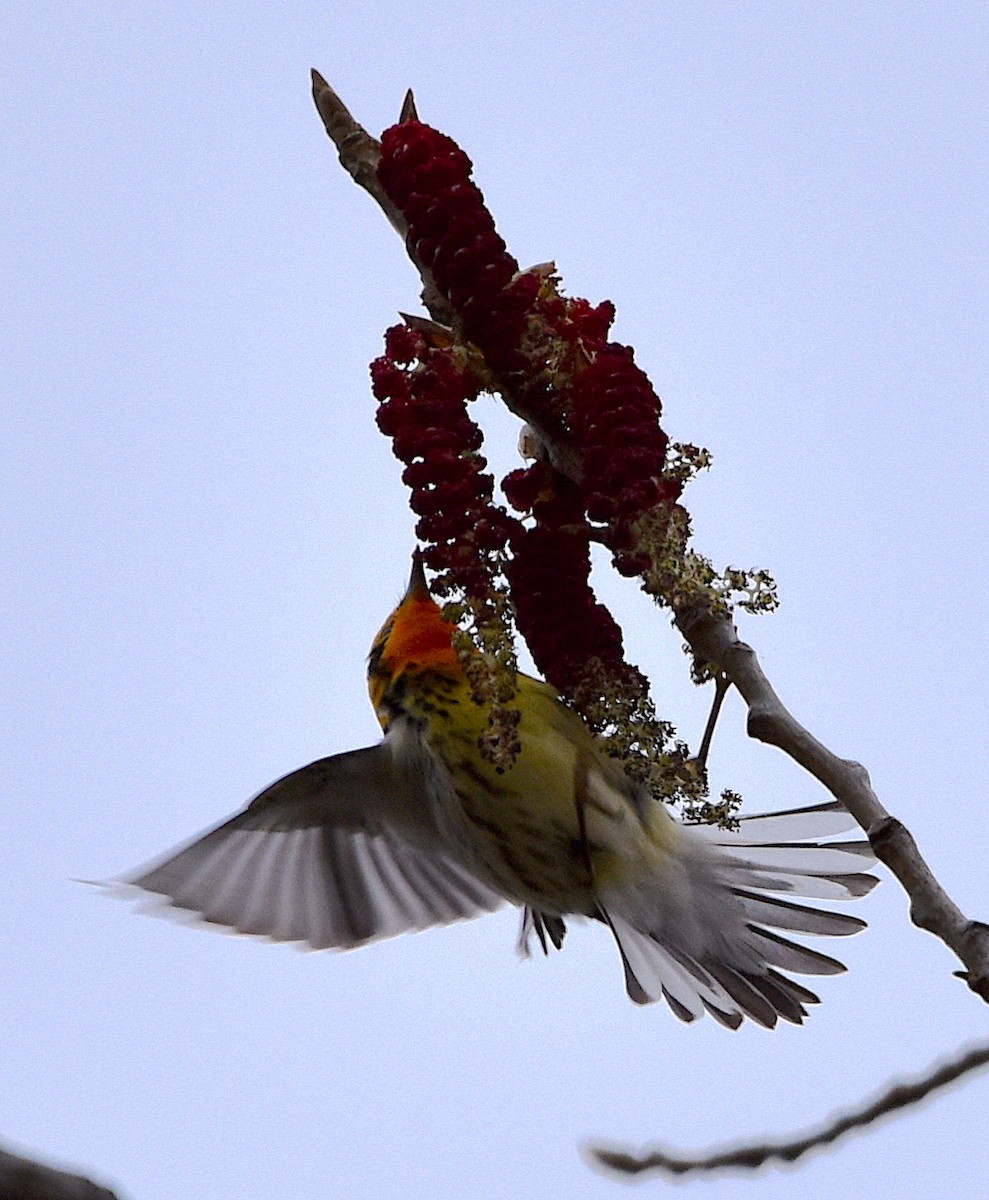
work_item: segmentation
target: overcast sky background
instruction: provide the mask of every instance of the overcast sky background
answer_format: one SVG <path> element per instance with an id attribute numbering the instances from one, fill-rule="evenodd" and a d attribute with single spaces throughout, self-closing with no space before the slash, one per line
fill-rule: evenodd
<path id="1" fill-rule="evenodd" d="M 72 881 L 113 877 L 234 811 L 271 779 L 316 757 L 376 740 L 362 675 L 369 642 L 404 586 L 414 537 L 398 464 L 375 427 L 366 370 L 397 310 L 417 311 L 417 279 L 390 227 L 339 167 L 310 101 L 308 68 L 318 67 L 372 132 L 392 123 L 411 84 L 422 116 L 462 142 L 508 246 L 523 264 L 556 259 L 570 294 L 617 303 L 616 338 L 632 344 L 663 398 L 668 432 L 712 449 L 716 468 L 687 492 L 698 548 L 721 564 L 766 566 L 780 581 L 782 611 L 741 624 L 785 700 L 834 750 L 867 763 L 882 801 L 911 827 L 938 875 L 965 912 L 989 920 L 985 670 L 987 655 L 987 79 L 989 12 L 983 3 L 536 3 L 505 8 L 480 3 L 34 3 L 4 8 L 2 426 L 2 923 L 0 927 L 0 1142 L 90 1170 L 132 1200 L 350 1197 L 494 1200 L 621 1196 L 623 1184 L 591 1172 L 578 1149 L 591 1138 L 690 1149 L 802 1129 L 989 1033 L 988 1013 L 951 974 L 957 965 L 941 944 L 912 928 L 894 881 L 854 908 L 872 927 L 836 948 L 851 974 L 821 981 L 823 1002 L 803 1029 L 682 1027 L 664 1007 L 637 1009 L 624 996 L 618 956 L 601 928 L 574 928 L 561 956 L 518 962 L 513 912 L 340 955 L 316 955 L 145 918 Z M 681 1194 L 765 1200 L 960 1195 L 984 1171 L 989 1076 L 792 1169 L 679 1184 Z M 691 687 L 677 637 L 632 586 L 599 570 L 597 584 L 626 628 L 629 655 L 650 674 L 661 709 L 696 744 L 709 698 Z M 824 793 L 776 751 L 746 743 L 741 703 L 731 700 L 714 748 L 714 785 L 742 790 L 751 811 L 821 801 Z M 488 399 L 478 406 L 499 468 L 515 466 L 515 425 Z"/>

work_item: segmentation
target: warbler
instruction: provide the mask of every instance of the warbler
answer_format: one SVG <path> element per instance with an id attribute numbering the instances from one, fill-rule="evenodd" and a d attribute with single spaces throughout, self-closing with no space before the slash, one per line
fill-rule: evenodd
<path id="1" fill-rule="evenodd" d="M 522 674 L 516 699 L 521 750 L 514 764 L 499 771 L 481 754 L 477 741 L 487 725 L 486 709 L 474 702 L 447 623 L 430 593 L 417 556 L 407 592 L 374 639 L 368 668 L 369 694 L 385 736 L 377 745 L 317 760 L 270 785 L 237 815 L 160 861 L 120 880 L 214 924 L 279 941 L 298 941 L 314 949 L 349 949 L 383 938 L 478 916 L 509 903 L 524 908 L 520 949 L 535 935 L 544 950 L 563 945 L 566 916 L 591 917 L 608 926 L 619 948 L 628 995 L 639 1004 L 663 999 L 687 1023 L 708 1013 L 725 1026 L 736 1029 L 746 1017 L 770 1029 L 781 1019 L 800 1024 L 819 997 L 781 972 L 824 976 L 844 971 L 842 963 L 779 934 L 847 935 L 866 924 L 851 916 L 792 902 L 791 896 L 849 900 L 865 895 L 878 880 L 862 870 L 873 862 L 868 841 L 820 842 L 854 824 L 843 808 L 834 803 L 741 819 L 737 832 L 679 821 L 607 753 L 606 746 L 548 684 Z"/>

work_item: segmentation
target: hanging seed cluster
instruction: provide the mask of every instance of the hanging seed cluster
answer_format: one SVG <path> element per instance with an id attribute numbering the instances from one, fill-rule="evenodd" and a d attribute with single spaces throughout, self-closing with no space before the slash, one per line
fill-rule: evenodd
<path id="1" fill-rule="evenodd" d="M 621 574 L 638 577 L 660 600 L 678 561 L 686 562 L 689 520 L 678 502 L 688 471 L 660 426 L 660 401 L 629 348 L 609 340 L 614 306 L 564 297 L 552 264 L 520 272 L 471 178 L 472 163 L 454 141 L 416 119 L 393 126 L 382 135 L 379 180 L 406 220 L 409 255 L 448 302 L 455 316 L 449 347 L 434 348 L 412 330 L 396 327 L 387 334 L 385 355 L 371 367 L 375 393 L 381 403 L 378 420 L 404 462 L 426 563 L 441 572 L 441 586 L 462 592 L 467 613 L 502 629 L 493 658 L 503 655 L 505 606 L 495 600 L 499 572 L 508 582 L 516 623 L 541 671 L 611 743 L 629 768 L 666 796 L 697 788 L 682 767 L 686 751 L 655 714 L 644 675 L 624 660 L 621 630 L 590 588 L 590 542 L 603 542 Z M 542 460 L 505 478 L 504 492 L 525 523 L 492 504 L 492 477 L 483 474 L 480 434 L 465 407 L 482 387 L 512 396 L 548 434 L 571 443 L 582 466 L 579 480 L 572 482 Z"/>

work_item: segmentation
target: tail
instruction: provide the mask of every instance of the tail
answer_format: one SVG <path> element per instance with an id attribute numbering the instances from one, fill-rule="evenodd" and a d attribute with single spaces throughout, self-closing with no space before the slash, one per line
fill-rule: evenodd
<path id="1" fill-rule="evenodd" d="M 837 960 L 789 940 L 774 930 L 817 936 L 844 936 L 860 931 L 866 924 L 857 918 L 779 898 L 772 892 L 791 897 L 851 900 L 866 895 L 879 880 L 863 872 L 874 860 L 868 841 L 824 842 L 817 840 L 848 831 L 855 823 L 840 804 L 831 803 L 809 808 L 743 818 L 734 834 L 713 826 L 681 825 L 683 839 L 663 871 L 601 889 L 600 915 L 614 934 L 623 962 L 628 995 L 639 1004 L 664 999 L 679 1019 L 690 1022 L 709 1012 L 720 1023 L 735 1030 L 745 1017 L 772 1029 L 780 1018 L 799 1025 L 807 1014 L 805 1005 L 819 1003 L 819 997 L 780 971 L 809 975 L 839 974 L 846 969 Z"/>

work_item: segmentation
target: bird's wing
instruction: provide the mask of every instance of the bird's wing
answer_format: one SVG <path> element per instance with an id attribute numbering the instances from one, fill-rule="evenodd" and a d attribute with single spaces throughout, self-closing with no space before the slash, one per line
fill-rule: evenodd
<path id="1" fill-rule="evenodd" d="M 376 746 L 321 759 L 280 779 L 257 796 L 244 811 L 157 862 L 120 879 L 121 884 L 163 897 L 170 906 L 196 913 L 203 921 L 279 941 L 300 941 L 315 949 L 346 949 L 401 933 L 470 918 L 498 908 L 503 901 L 449 855 L 423 801 L 396 768 L 387 743 Z"/>

